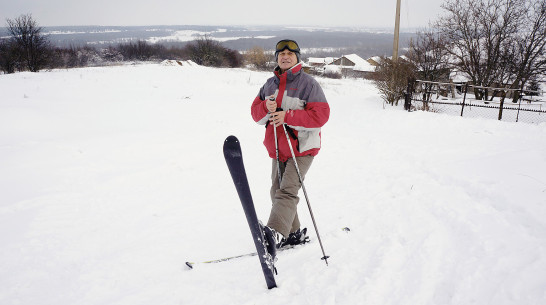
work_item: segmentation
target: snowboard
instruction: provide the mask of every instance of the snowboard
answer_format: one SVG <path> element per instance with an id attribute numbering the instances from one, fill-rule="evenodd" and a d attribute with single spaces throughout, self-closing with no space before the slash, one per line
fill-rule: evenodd
<path id="1" fill-rule="evenodd" d="M 239 140 L 234 136 L 228 136 L 224 142 L 223 149 L 225 159 L 236 189 L 244 211 L 257 252 L 268 289 L 277 287 L 274 276 L 275 268 L 273 259 L 266 249 L 264 236 L 259 223 L 250 190 L 243 161 L 241 148 Z"/>

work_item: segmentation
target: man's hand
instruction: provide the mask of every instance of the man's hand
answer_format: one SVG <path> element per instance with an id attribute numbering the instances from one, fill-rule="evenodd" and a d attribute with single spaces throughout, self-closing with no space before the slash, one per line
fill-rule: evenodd
<path id="1" fill-rule="evenodd" d="M 279 111 L 277 112 L 273 112 L 270 114 L 270 118 L 269 121 L 274 124 L 275 127 L 282 126 L 280 125 L 284 124 L 284 120 L 286 113 L 286 111 Z"/>
<path id="2" fill-rule="evenodd" d="M 275 112 L 277 108 L 277 102 L 274 100 L 267 99 L 266 102 L 266 107 L 270 113 Z"/>

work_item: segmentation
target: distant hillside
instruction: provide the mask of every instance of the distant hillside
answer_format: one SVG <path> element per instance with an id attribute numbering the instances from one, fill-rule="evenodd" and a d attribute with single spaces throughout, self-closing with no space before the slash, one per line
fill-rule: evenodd
<path id="1" fill-rule="evenodd" d="M 303 56 L 337 56 L 354 53 L 364 58 L 376 55 L 392 55 L 393 34 L 392 29 L 382 28 L 365 29 L 361 28 L 321 28 L 299 27 L 264 27 L 204 26 L 76 26 L 70 27 L 64 26 L 62 27 L 44 27 L 44 34 L 48 35 L 53 45 L 61 47 L 76 46 L 88 46 L 103 47 L 131 41 L 143 40 L 153 43 L 160 43 L 167 46 L 175 45 L 180 46 L 205 35 L 211 38 L 221 41 L 224 46 L 235 50 L 244 51 L 256 46 L 271 50 L 278 39 L 289 38 L 297 40 L 303 49 Z M 400 48 L 403 49 L 407 47 L 411 38 L 415 36 L 415 30 L 411 29 L 402 32 L 400 36 Z M 0 38 L 8 36 L 6 28 L 0 28 Z"/>

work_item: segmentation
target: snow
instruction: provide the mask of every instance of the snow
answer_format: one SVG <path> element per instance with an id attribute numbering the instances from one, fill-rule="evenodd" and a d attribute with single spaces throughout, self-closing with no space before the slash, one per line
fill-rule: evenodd
<path id="1" fill-rule="evenodd" d="M 180 31 L 175 31 L 172 35 L 168 36 L 160 37 L 151 37 L 147 39 L 148 42 L 153 43 L 158 43 L 164 41 L 179 41 L 186 42 L 196 40 L 196 38 L 198 38 L 206 35 L 210 33 L 206 32 L 193 30 L 178 30 Z"/>
<path id="2" fill-rule="evenodd" d="M 279 253 L 277 289 L 267 290 L 256 256 L 217 264 L 197 264 L 193 270 L 186 269 L 185 261 L 203 261 L 252 252 L 253 242 L 222 154 L 223 141 L 231 133 L 242 142 L 243 155 L 258 215 L 266 220 L 269 210 L 269 181 L 271 163 L 262 144 L 264 129 L 252 122 L 249 106 L 263 83 L 272 74 L 241 69 L 219 69 L 188 65 L 147 64 L 0 75 L 0 232 L 0 304 L 284 304 L 546 304 L 546 125 L 504 122 L 421 112 L 408 112 L 384 106 L 372 83 L 361 79 L 319 79 L 331 106 L 331 118 L 322 131 L 323 147 L 306 178 L 306 186 L 330 265 L 320 260 L 321 253 L 303 196 L 299 209 L 300 218 L 310 231 L 312 242 L 306 246 Z"/>
<path id="3" fill-rule="evenodd" d="M 342 72 L 342 66 L 330 64 L 325 66 L 324 67 L 324 72 L 327 73 L 332 73 L 341 74 Z"/>
<path id="4" fill-rule="evenodd" d="M 191 60 L 182 60 L 184 61 L 176 60 L 165 60 L 161 62 L 161 65 L 166 66 L 192 66 L 194 67 L 199 65 L 197 64 Z"/>

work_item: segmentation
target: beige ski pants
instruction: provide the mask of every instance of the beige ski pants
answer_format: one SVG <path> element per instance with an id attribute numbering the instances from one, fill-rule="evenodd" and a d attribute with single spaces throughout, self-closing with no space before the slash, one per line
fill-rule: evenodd
<path id="1" fill-rule="evenodd" d="M 279 233 L 286 237 L 291 233 L 296 231 L 300 228 L 300 224 L 297 213 L 297 205 L 299 201 L 298 193 L 301 187 L 297 171 L 292 157 L 285 162 L 280 162 L 280 166 L 282 179 L 280 187 L 278 176 L 277 163 L 276 159 L 272 159 L 272 172 L 271 177 L 272 181 L 272 185 L 270 193 L 273 205 L 267 225 Z M 303 156 L 301 157 L 295 157 L 303 180 L 310 167 L 314 158 L 313 156 Z"/>

